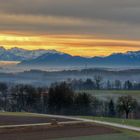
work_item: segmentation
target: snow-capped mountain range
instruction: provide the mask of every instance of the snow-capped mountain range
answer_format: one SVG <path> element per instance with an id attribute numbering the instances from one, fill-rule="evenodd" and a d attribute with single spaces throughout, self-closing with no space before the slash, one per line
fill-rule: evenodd
<path id="1" fill-rule="evenodd" d="M 21 61 L 25 60 L 34 59 L 44 54 L 49 53 L 53 54 L 58 53 L 60 53 L 55 50 L 46 50 L 42 49 L 34 50 L 29 50 L 18 48 L 17 47 L 9 49 L 5 49 L 4 47 L 0 47 L 0 60 L 7 61 Z"/>
<path id="2" fill-rule="evenodd" d="M 34 59 L 30 60 L 28 60 L 21 62 L 21 65 L 28 65 L 26 66 L 33 65 L 41 65 L 46 66 L 50 65 L 59 66 L 63 65 L 66 66 L 86 66 L 84 65 L 93 66 L 110 66 L 114 65 L 119 66 L 140 66 L 140 51 L 138 51 L 136 52 L 119 53 L 115 53 L 105 57 L 93 57 L 89 58 L 77 56 L 72 56 L 68 54 L 55 53 L 55 54 L 50 53 L 46 53 Z"/>
<path id="3" fill-rule="evenodd" d="M 3 47 L 0 47 L 0 60 L 5 61 L 21 61 L 20 65 L 41 65 L 46 66 L 51 65 L 55 65 L 62 66 L 60 65 L 78 66 L 78 65 L 82 66 L 87 64 L 88 65 L 101 65 L 99 66 L 112 65 L 133 66 L 140 66 L 140 51 L 131 51 L 124 53 L 114 53 L 108 56 L 102 57 L 92 57 L 90 58 L 77 56 L 73 56 L 65 53 L 59 52 L 55 50 L 46 50 L 42 49 L 34 50 L 28 50 L 17 48 L 8 49 L 8 50 Z"/>

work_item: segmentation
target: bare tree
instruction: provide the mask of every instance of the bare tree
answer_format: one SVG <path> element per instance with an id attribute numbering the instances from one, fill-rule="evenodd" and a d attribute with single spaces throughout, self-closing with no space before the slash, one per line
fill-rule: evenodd
<path id="1" fill-rule="evenodd" d="M 129 113 L 133 112 L 136 108 L 137 106 L 137 101 L 133 98 L 130 96 L 121 96 L 120 98 L 119 96 L 117 103 L 117 107 L 119 112 L 125 113 L 126 119 L 130 118 L 129 117 Z"/>
<path id="2" fill-rule="evenodd" d="M 7 96 L 8 98 L 7 92 L 8 88 L 7 84 L 3 83 L 0 83 L 0 92 L 2 96 L 4 104 L 3 106 L 5 111 L 7 110 Z"/>
<path id="3" fill-rule="evenodd" d="M 98 75 L 95 75 L 94 78 L 96 90 L 97 88 L 98 90 L 101 89 L 102 80 L 103 80 L 102 76 Z"/>
<path id="4" fill-rule="evenodd" d="M 120 80 L 115 80 L 115 88 L 117 89 L 121 89 L 122 85 Z"/>

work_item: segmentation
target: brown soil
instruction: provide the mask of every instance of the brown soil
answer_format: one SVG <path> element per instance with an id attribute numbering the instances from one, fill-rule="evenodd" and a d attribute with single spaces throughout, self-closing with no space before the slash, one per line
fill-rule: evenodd
<path id="1" fill-rule="evenodd" d="M 29 124 L 44 123 L 49 123 L 53 121 L 51 120 L 57 120 L 55 121 L 62 122 L 70 121 L 72 120 L 58 118 L 46 117 L 37 117 L 23 116 L 14 116 L 10 115 L 12 116 L 1 115 L 0 118 L 0 125 L 12 125 L 25 124 Z"/>
<path id="2" fill-rule="evenodd" d="M 82 123 L 76 124 L 72 124 L 53 126 L 42 126 L 30 127 L 26 127 L 10 129 L 0 129 L 0 140 L 45 140 L 59 138 L 71 137 L 84 136 L 94 135 L 101 134 L 106 134 L 117 133 L 119 132 L 114 129 L 107 127 L 95 124 Z"/>

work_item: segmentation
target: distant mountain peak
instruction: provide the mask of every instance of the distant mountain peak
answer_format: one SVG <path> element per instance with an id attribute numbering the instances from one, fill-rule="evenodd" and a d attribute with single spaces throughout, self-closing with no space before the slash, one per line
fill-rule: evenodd
<path id="1" fill-rule="evenodd" d="M 28 51 L 28 50 L 22 48 L 14 47 L 8 50 L 24 50 Z"/>
<path id="2" fill-rule="evenodd" d="M 48 55 L 53 54 L 64 54 L 61 52 L 57 51 L 53 49 L 51 50 L 52 49 L 48 50 L 42 49 L 33 50 L 29 50 L 21 48 L 15 47 L 8 49 L 6 49 L 2 46 L 0 46 L 0 60 L 3 60 L 14 61 L 12 60 L 17 61 L 15 60 L 20 61 L 25 60 L 34 59 L 38 57 L 43 55 L 44 54 L 50 54 Z"/>
<path id="3" fill-rule="evenodd" d="M 7 50 L 2 46 L 0 46 L 0 50 Z"/>
<path id="4" fill-rule="evenodd" d="M 100 57 L 101 56 L 93 57 L 89 57 L 73 56 L 69 54 L 57 51 L 58 50 L 50 49 L 47 50 L 45 49 L 29 50 L 16 47 L 10 49 L 6 49 L 2 46 L 0 46 L 0 60 L 13 61 L 23 61 L 22 65 L 23 64 L 39 64 L 46 65 L 50 64 L 51 65 L 55 64 L 60 65 L 64 64 L 65 65 L 75 65 L 75 66 L 79 65 L 84 66 L 85 64 L 92 65 L 132 65 L 140 65 L 140 51 L 129 51 L 125 53 L 114 53 L 108 56 Z"/>
<path id="5" fill-rule="evenodd" d="M 130 55 L 140 55 L 140 51 L 129 51 L 125 54 Z"/>
<path id="6" fill-rule="evenodd" d="M 140 65 L 140 51 L 135 52 L 119 53 L 114 53 L 108 56 L 102 57 L 95 57 L 89 58 L 77 56 L 73 56 L 68 54 L 55 52 L 56 53 L 50 53 L 48 50 L 48 53 L 46 53 L 34 59 L 25 61 L 22 62 L 21 65 L 37 65 L 44 66 L 55 65 L 59 66 L 63 65 L 68 66 L 85 66 L 85 64 L 92 66 L 104 66 L 109 65 L 107 66 L 115 65 L 117 66 L 122 65 L 120 66 L 129 65 Z"/>

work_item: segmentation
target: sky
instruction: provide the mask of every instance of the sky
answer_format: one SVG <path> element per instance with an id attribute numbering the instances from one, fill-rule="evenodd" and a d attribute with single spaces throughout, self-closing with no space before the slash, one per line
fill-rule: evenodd
<path id="1" fill-rule="evenodd" d="M 87 56 L 105 56 L 114 53 L 140 50 L 140 0 L 0 0 L 0 46 L 3 46 L 8 49 L 13 47 L 17 47 L 31 50 L 36 49 L 53 49 L 74 55 Z"/>

